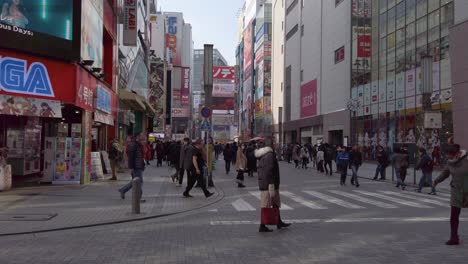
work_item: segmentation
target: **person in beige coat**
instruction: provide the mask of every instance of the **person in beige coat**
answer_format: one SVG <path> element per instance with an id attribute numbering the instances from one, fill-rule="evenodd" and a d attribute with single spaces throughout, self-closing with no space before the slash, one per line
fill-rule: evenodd
<path id="1" fill-rule="evenodd" d="M 246 149 L 246 148 L 245 144 L 242 144 L 238 149 L 237 151 L 236 160 L 235 166 L 238 173 L 236 178 L 238 184 L 238 188 L 242 188 L 246 187 L 244 184 L 244 173 L 247 169 L 247 158 L 245 153 Z"/>

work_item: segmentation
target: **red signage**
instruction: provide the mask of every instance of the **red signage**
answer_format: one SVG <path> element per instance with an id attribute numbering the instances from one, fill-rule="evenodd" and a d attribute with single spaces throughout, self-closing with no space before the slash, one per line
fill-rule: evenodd
<path id="1" fill-rule="evenodd" d="M 188 106 L 190 101 L 189 97 L 190 95 L 190 68 L 184 67 L 181 71 L 181 102 L 182 106 Z"/>
<path id="2" fill-rule="evenodd" d="M 315 79 L 301 86 L 300 116 L 303 118 L 317 115 L 317 79 Z"/>
<path id="3" fill-rule="evenodd" d="M 213 66 L 213 80 L 234 80 L 235 78 L 235 69 L 234 67 L 224 66 Z"/>
<path id="4" fill-rule="evenodd" d="M 358 36 L 358 47 L 357 56 L 360 58 L 369 58 L 371 55 L 371 36 L 369 35 L 365 35 L 367 36 Z"/>

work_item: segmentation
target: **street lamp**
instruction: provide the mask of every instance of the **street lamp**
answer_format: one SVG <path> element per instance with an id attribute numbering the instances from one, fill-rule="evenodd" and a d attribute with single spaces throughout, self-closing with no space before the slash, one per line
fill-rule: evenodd
<path id="1" fill-rule="evenodd" d="M 356 112 L 361 106 L 360 100 L 356 98 L 352 98 L 348 101 L 347 105 L 347 109 L 353 113 L 353 116 L 351 124 L 352 126 L 354 120 L 355 123 L 356 116 Z M 355 129 L 356 125 L 353 125 L 351 131 L 353 132 L 354 130 L 354 133 L 352 133 L 352 143 L 353 145 L 356 141 L 355 136 L 356 138 L 356 133 Z"/>

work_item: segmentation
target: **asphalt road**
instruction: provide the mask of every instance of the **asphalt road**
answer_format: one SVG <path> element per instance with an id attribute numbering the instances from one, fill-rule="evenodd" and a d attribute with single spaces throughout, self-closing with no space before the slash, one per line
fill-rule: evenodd
<path id="1" fill-rule="evenodd" d="M 256 178 L 245 177 L 247 188 L 238 189 L 235 183 L 235 171 L 227 175 L 222 170 L 224 163 L 219 161 L 214 182 L 224 198 L 209 207 L 168 217 L 145 221 L 57 232 L 5 237 L 0 237 L 0 263 L 202 263 L 405 263 L 468 263 L 468 246 L 465 242 L 458 246 L 450 247 L 443 245 L 449 234 L 449 218 L 448 195 L 443 193 L 436 196 L 415 193 L 410 187 L 407 191 L 401 191 L 388 182 L 378 182 L 361 179 L 361 186 L 357 188 L 349 184 L 343 187 L 339 185 L 339 175 L 327 176 L 319 174 L 314 170 L 296 170 L 289 164 L 281 163 L 281 179 L 282 219 L 293 223 L 291 227 L 269 233 L 258 233 L 258 224 L 260 212 Z M 460 229 L 461 239 L 468 240 L 468 214 L 462 210 Z M 191 192 L 197 196 L 192 199 L 204 199 L 198 189 Z"/>

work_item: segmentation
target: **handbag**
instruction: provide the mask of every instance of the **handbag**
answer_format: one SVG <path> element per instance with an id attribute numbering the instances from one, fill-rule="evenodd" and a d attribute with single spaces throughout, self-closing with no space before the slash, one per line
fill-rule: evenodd
<path id="1" fill-rule="evenodd" d="M 261 224 L 266 225 L 277 225 L 279 222 L 279 208 L 261 208 Z"/>

